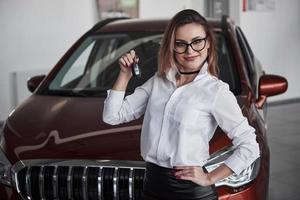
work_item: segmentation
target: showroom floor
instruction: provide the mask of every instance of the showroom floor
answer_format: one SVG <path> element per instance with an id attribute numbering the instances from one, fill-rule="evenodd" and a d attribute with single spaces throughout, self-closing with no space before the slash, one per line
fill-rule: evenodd
<path id="1" fill-rule="evenodd" d="M 270 147 L 271 157 L 270 185 L 269 190 L 269 200 L 299 200 L 299 196 L 300 180 L 299 182 L 300 174 L 300 106 L 300 102 L 295 103 L 286 104 L 278 105 L 273 105 L 269 107 L 268 116 L 268 138 Z"/>
<path id="2" fill-rule="evenodd" d="M 270 106 L 268 116 L 268 136 L 271 155 L 270 187 L 269 188 L 269 200 L 299 200 L 300 176 L 300 106 L 300 102 L 296 103 L 286 104 L 282 105 Z"/>

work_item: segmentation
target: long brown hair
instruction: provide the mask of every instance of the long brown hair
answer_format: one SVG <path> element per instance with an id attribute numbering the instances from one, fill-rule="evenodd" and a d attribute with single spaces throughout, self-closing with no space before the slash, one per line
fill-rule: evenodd
<path id="1" fill-rule="evenodd" d="M 207 60 L 208 64 L 208 72 L 214 76 L 218 77 L 219 71 L 217 65 L 216 41 L 212 30 L 206 19 L 196 11 L 191 9 L 186 9 L 177 13 L 171 20 L 168 24 L 165 31 L 159 51 L 158 60 L 158 74 L 161 76 L 165 76 L 167 72 L 172 66 L 176 66 L 174 55 L 174 48 L 175 34 L 177 29 L 181 26 L 191 23 L 196 23 L 201 25 L 204 29 L 206 33 L 208 42 L 211 44 L 208 50 L 208 56 Z"/>

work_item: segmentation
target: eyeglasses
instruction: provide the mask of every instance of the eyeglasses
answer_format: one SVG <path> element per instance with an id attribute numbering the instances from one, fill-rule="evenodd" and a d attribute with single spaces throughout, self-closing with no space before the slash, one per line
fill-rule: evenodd
<path id="1" fill-rule="evenodd" d="M 191 46 L 191 48 L 195 51 L 199 52 L 204 49 L 205 45 L 206 45 L 206 41 L 207 37 L 203 38 L 197 39 L 189 43 L 187 43 L 183 41 L 175 41 L 174 47 L 174 51 L 179 54 L 182 54 L 186 52 L 189 46 Z"/>

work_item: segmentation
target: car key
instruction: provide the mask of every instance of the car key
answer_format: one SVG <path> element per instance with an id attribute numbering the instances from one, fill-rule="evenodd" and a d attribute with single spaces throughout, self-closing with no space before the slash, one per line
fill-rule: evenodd
<path id="1" fill-rule="evenodd" d="M 134 59 L 134 62 L 132 66 L 132 73 L 134 77 L 140 78 L 141 76 L 141 71 L 139 65 L 137 63 L 138 59 L 137 55 Z"/>

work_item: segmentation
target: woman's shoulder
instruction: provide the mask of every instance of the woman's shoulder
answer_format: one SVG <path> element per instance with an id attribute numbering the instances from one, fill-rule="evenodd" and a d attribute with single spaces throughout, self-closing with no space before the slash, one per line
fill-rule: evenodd
<path id="1" fill-rule="evenodd" d="M 211 91 L 216 94 L 218 91 L 223 90 L 229 90 L 229 86 L 228 83 L 227 83 L 223 81 L 217 77 L 209 74 L 208 77 L 208 81 L 206 82 L 208 87 L 207 88 Z"/>

